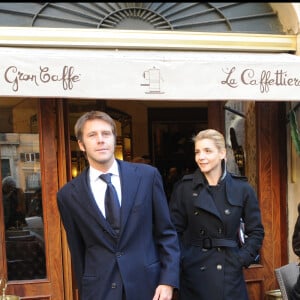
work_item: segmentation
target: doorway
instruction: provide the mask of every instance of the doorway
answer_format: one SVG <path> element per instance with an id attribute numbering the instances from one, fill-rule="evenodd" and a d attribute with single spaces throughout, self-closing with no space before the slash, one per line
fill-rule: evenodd
<path id="1" fill-rule="evenodd" d="M 191 108 L 176 107 L 170 108 L 148 108 L 148 123 L 149 133 L 150 151 L 153 165 L 158 168 L 162 176 L 168 201 L 169 201 L 174 184 L 184 175 L 194 172 L 197 167 L 194 158 L 194 144 L 192 139 L 199 131 L 207 128 L 208 124 L 208 113 L 206 107 L 197 107 L 195 102 L 195 107 Z"/>
<path id="2" fill-rule="evenodd" d="M 278 288 L 273 270 L 277 266 L 283 264 L 287 261 L 285 244 L 286 234 L 286 226 L 284 221 L 286 217 L 283 210 L 276 209 L 286 203 L 286 182 L 279 179 L 279 174 L 285 178 L 286 166 L 283 159 L 285 155 L 285 127 L 281 126 L 285 121 L 285 104 L 280 102 L 256 102 L 251 107 L 251 113 L 248 118 L 253 128 L 249 130 L 249 122 L 245 127 L 248 134 L 254 129 L 254 134 L 247 138 L 255 145 L 251 148 L 256 154 L 252 164 L 258 169 L 251 171 L 253 183 L 257 184 L 257 192 L 266 233 L 263 247 L 260 254 L 260 260 L 258 264 L 254 264 L 244 271 L 248 289 L 252 300 L 259 300 L 263 299 L 266 291 Z M 205 106 L 200 102 L 195 102 L 193 107 L 176 107 L 176 102 L 166 102 L 164 108 L 153 102 L 149 107 L 145 101 L 121 101 L 113 100 L 109 101 L 87 100 L 67 100 L 69 112 L 68 118 L 64 120 L 70 122 L 70 117 L 76 117 L 88 110 L 113 108 L 123 112 L 131 117 L 131 148 L 133 157 L 139 153 L 148 153 L 151 159 L 151 163 L 159 169 L 162 176 L 166 178 L 168 171 L 176 164 L 182 172 L 188 168 L 191 172 L 195 167 L 193 160 L 193 148 L 190 138 L 200 130 L 210 127 L 225 133 L 228 128 L 225 125 L 226 103 L 220 101 L 210 102 Z M 68 126 L 67 137 L 72 136 L 74 119 Z M 71 150 L 66 152 L 70 163 L 72 158 Z M 139 146 L 137 139 L 141 138 L 142 142 Z M 143 106 L 145 108 L 143 112 L 139 109 Z M 282 234 L 277 234 L 279 227 Z M 229 106 L 236 111 L 237 107 Z M 245 152 L 249 151 L 248 143 Z M 246 168 L 254 167 L 246 164 Z M 69 171 L 71 175 L 71 162 Z"/>

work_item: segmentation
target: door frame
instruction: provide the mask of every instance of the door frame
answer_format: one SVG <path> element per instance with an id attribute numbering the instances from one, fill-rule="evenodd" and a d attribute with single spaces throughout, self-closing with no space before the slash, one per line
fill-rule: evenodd
<path id="1" fill-rule="evenodd" d="M 261 251 L 259 264 L 252 265 L 244 271 L 248 289 L 251 300 L 263 300 L 266 292 L 278 288 L 277 281 L 274 272 L 275 268 L 286 263 L 288 259 L 286 241 L 287 236 L 286 211 L 286 194 L 287 184 L 286 180 L 279 180 L 282 178 L 287 178 L 287 167 L 285 163 L 286 151 L 285 102 L 256 102 L 256 126 L 257 148 L 257 178 L 258 198 L 261 209 L 263 222 L 265 229 L 265 238 Z M 71 176 L 71 169 L 68 165 L 70 161 L 70 147 L 69 142 L 68 133 L 70 129 L 66 123 L 68 119 L 67 114 L 68 110 L 66 101 L 58 100 L 58 129 L 59 127 L 58 161 L 60 177 L 59 184 L 60 186 L 68 180 Z M 77 288 L 74 283 L 70 261 L 70 256 L 64 232 L 62 228 L 62 239 L 63 259 L 65 278 L 65 293 L 74 299 L 78 299 Z M 212 101 L 208 103 L 208 126 L 224 132 L 224 101 Z M 67 171 L 64 170 L 64 166 L 67 166 Z"/>

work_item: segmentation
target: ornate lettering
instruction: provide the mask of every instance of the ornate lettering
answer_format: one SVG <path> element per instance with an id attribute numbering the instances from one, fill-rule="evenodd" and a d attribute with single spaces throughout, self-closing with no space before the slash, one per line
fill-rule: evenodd
<path id="1" fill-rule="evenodd" d="M 15 66 L 9 66 L 4 73 L 4 80 L 12 85 L 12 90 L 16 93 L 19 89 L 21 83 L 28 82 L 34 83 L 35 86 L 39 86 L 41 84 L 48 84 L 56 82 L 61 82 L 63 90 L 72 90 L 74 86 L 74 83 L 80 81 L 80 74 L 75 74 L 75 70 L 73 66 L 64 66 L 59 74 L 55 73 L 51 73 L 50 68 L 46 66 L 40 66 L 39 71 L 35 74 L 26 73 L 21 71 Z"/>
<path id="2" fill-rule="evenodd" d="M 259 72 L 254 69 L 247 68 L 240 71 L 240 76 L 237 74 L 236 67 L 233 67 L 228 71 L 221 70 L 226 74 L 225 79 L 221 81 L 221 84 L 226 85 L 231 88 L 235 88 L 242 85 L 249 86 L 259 86 L 260 93 L 268 93 L 271 87 L 279 87 L 284 86 L 289 87 L 296 86 L 296 87 L 300 86 L 300 78 L 293 77 L 289 77 L 287 71 L 281 70 L 276 70 L 272 72 L 269 70 L 263 70 Z M 235 78 L 232 77 L 235 72 Z"/>
<path id="3" fill-rule="evenodd" d="M 230 71 L 223 70 L 224 73 L 228 75 L 226 76 L 225 80 L 221 81 L 221 84 L 227 85 L 232 88 L 236 88 L 238 87 L 238 83 L 237 83 L 236 79 L 232 78 L 233 74 L 235 71 L 235 67 L 234 67 L 229 70 Z"/>

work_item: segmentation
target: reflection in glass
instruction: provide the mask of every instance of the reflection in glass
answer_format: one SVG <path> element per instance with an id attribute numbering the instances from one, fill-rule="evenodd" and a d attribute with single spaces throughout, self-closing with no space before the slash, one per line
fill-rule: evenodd
<path id="1" fill-rule="evenodd" d="M 0 103 L 1 118 L 0 127 L 1 172 L 2 184 L 2 197 L 6 246 L 7 270 L 7 276 L 8 280 L 28 280 L 41 278 L 45 278 L 46 274 L 46 270 L 44 244 L 44 235 L 41 180 L 40 173 L 39 139 L 37 118 L 38 114 L 36 100 L 18 100 L 10 101 L 4 98 Z"/>
<path id="2" fill-rule="evenodd" d="M 257 191 L 257 178 L 256 139 L 255 105 L 255 101 L 227 101 L 225 107 L 225 133 L 227 156 L 227 167 L 228 171 L 242 176 L 246 176 L 251 186 Z M 260 254 L 253 260 L 252 264 L 260 264 Z M 240 233 L 243 235 L 245 225 L 241 219 Z"/>
<path id="3" fill-rule="evenodd" d="M 257 179 L 256 156 L 256 135 L 255 112 L 255 101 L 227 101 L 225 107 L 225 126 L 227 154 L 227 167 L 230 172 L 247 177 L 254 189 L 257 190 Z"/>
<path id="4" fill-rule="evenodd" d="M 4 212 L 5 228 L 8 230 L 21 229 L 26 226 L 25 213 L 26 213 L 25 208 L 25 196 L 23 190 L 17 186 L 16 181 L 12 176 L 6 176 L 2 181 L 3 204 L 4 208 Z"/>

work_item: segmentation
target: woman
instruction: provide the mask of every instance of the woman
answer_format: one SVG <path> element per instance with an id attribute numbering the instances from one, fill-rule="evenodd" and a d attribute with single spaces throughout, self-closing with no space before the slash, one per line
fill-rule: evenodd
<path id="1" fill-rule="evenodd" d="M 223 135 L 216 130 L 208 129 L 199 132 L 193 139 L 195 146 L 195 160 L 199 168 L 192 174 L 184 176 L 175 187 L 172 194 L 170 205 L 171 216 L 179 237 L 181 245 L 181 267 L 180 300 L 230 300 L 234 299 L 243 300 L 248 299 L 247 290 L 243 275 L 243 267 L 248 267 L 258 256 L 258 252 L 262 245 L 264 230 L 261 220 L 261 215 L 256 195 L 254 191 L 245 178 L 231 174 L 226 171 L 226 149 Z M 240 236 L 241 219 L 244 223 L 244 236 Z"/>

